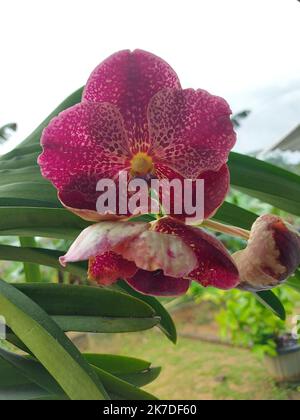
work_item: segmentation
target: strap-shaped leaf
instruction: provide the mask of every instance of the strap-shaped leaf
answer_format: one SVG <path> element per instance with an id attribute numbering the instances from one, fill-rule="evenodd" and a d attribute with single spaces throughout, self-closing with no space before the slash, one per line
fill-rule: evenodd
<path id="1" fill-rule="evenodd" d="M 5 388 L 10 387 L 27 384 L 28 383 L 28 379 L 15 367 L 5 360 L 5 358 L 0 357 L 0 388 Z"/>
<path id="2" fill-rule="evenodd" d="M 103 333 L 118 333 L 135 332 L 150 329 L 160 323 L 160 317 L 136 318 L 133 313 L 132 317 L 128 318 L 84 316 L 52 316 L 52 318 L 64 332 L 80 332 Z"/>
<path id="3" fill-rule="evenodd" d="M 0 235 L 7 236 L 32 236 L 30 235 L 73 240 L 79 235 L 82 230 L 86 228 L 89 224 L 65 209 L 22 207 L 0 207 Z"/>
<path id="4" fill-rule="evenodd" d="M 7 399 L 13 400 L 20 399 L 28 400 L 38 398 L 44 399 L 55 396 L 61 399 L 66 398 L 63 392 L 57 385 L 50 376 L 40 364 L 30 358 L 17 355 L 4 351 L 0 355 L 0 400 Z M 154 381 L 160 374 L 161 368 L 157 367 L 151 367 L 151 363 L 138 359 L 124 356 L 120 356 L 105 354 L 83 354 L 83 357 L 92 365 L 130 384 L 136 387 L 142 387 Z M 132 393 L 132 387 L 130 387 L 128 392 Z M 126 395 L 127 399 L 131 395 Z"/>
<path id="5" fill-rule="evenodd" d="M 112 355 L 92 354 L 85 354 L 83 355 L 89 363 L 103 370 L 116 376 L 121 379 L 134 385 L 139 387 L 144 386 L 150 383 L 156 379 L 159 375 L 161 371 L 161 367 L 151 367 L 150 363 L 143 360 L 138 359 L 129 357 Z"/>
<path id="6" fill-rule="evenodd" d="M 120 399 L 137 400 L 156 400 L 157 398 L 147 392 L 142 390 L 135 386 L 99 368 L 100 367 L 93 366 L 95 371 L 101 380 L 108 392 L 116 396 Z"/>
<path id="7" fill-rule="evenodd" d="M 52 284 L 23 284 L 15 286 L 34 301 L 46 311 L 59 326 L 64 331 L 106 333 L 129 332 L 146 330 L 152 328 L 160 322 L 160 318 L 156 316 L 154 311 L 149 305 L 142 301 L 127 294 L 115 291 L 97 287 L 79 286 Z"/>
<path id="8" fill-rule="evenodd" d="M 42 284 L 29 284 L 16 284 L 15 287 L 43 308 L 49 315 L 56 316 L 72 316 L 107 317 L 130 318 L 130 317 L 141 318 L 153 317 L 155 313 L 151 306 L 134 297 L 124 293 L 98 287 L 40 283 Z"/>
<path id="9" fill-rule="evenodd" d="M 22 385 L 17 385 L 10 387 L 6 387 L 4 388 L 0 387 L 0 401 L 29 401 L 36 400 L 61 399 L 65 399 L 52 395 L 40 387 L 31 383 Z"/>
<path id="10" fill-rule="evenodd" d="M 17 183 L 21 181 L 24 182 L 29 182 L 44 181 L 41 175 L 40 170 L 37 164 L 33 166 L 19 169 L 0 169 L 0 185 L 7 185 Z M 4 163 L 0 163 L 0 168 L 2 168 L 3 164 Z M 46 179 L 45 182 L 46 184 Z"/>
<path id="11" fill-rule="evenodd" d="M 228 202 L 224 202 L 222 206 L 221 206 L 213 217 L 215 220 L 231 225 L 250 230 L 252 225 L 255 221 L 258 216 L 254 213 L 237 206 Z"/>
<path id="12" fill-rule="evenodd" d="M 108 354 L 104 354 L 84 353 L 83 355 L 86 360 L 91 364 L 112 374 L 119 375 L 119 374 L 126 375 L 124 374 L 138 373 L 146 370 L 150 368 L 151 363 L 141 359 L 131 357 L 123 356 Z"/>
<path id="13" fill-rule="evenodd" d="M 57 251 L 37 248 L 33 249 L 29 248 L 28 249 L 11 246 L 0 245 L 0 259 L 9 261 L 34 262 L 43 265 L 61 269 L 58 259 L 62 252 Z M 135 291 L 123 281 L 120 281 L 115 287 L 145 302 L 153 308 L 157 316 L 161 318 L 160 324 L 157 325 L 171 341 L 175 343 L 177 339 L 176 327 L 171 317 L 168 312 L 158 300 L 150 296 L 146 296 Z M 76 275 L 83 277 L 86 277 L 87 267 L 85 263 L 78 263 L 76 264 L 69 264 L 64 270 Z"/>
<path id="14" fill-rule="evenodd" d="M 231 185 L 235 186 L 239 190 L 281 209 L 296 215 L 300 215 L 300 176 L 266 162 L 244 155 L 236 153 L 230 153 L 229 165 L 231 176 Z"/>
<path id="15" fill-rule="evenodd" d="M 65 395 L 62 390 L 45 369 L 39 362 L 30 357 L 20 356 L 10 352 L 0 349 L 0 357 L 9 363 L 10 363 L 13 368 L 17 368 L 28 380 L 27 385 L 34 384 L 46 391 L 50 396 L 53 395 L 58 396 L 65 399 Z M 97 377 L 101 380 L 108 392 L 122 399 L 131 400 L 155 400 L 156 397 L 140 389 L 135 385 L 120 378 L 104 370 L 97 366 L 90 365 L 90 367 Z M 157 371 L 151 374 L 157 376 Z"/>
<path id="16" fill-rule="evenodd" d="M 39 386 L 51 394 L 59 394 L 63 393 L 63 390 L 53 378 L 41 364 L 33 359 L 18 355 L 17 354 L 0 349 L 0 358 L 7 362 L 21 374 L 27 378 L 27 380 Z"/>
<path id="17" fill-rule="evenodd" d="M 41 152 L 41 149 L 39 149 L 39 152 L 36 152 L 23 155 L 19 155 L 10 159 L 7 159 L 5 154 L 4 157 L 0 157 L 0 169 L 3 170 L 16 170 L 33 167 L 37 167 L 37 161 L 38 157 Z"/>
<path id="18" fill-rule="evenodd" d="M 286 312 L 284 307 L 279 298 L 270 290 L 268 291 L 263 291 L 255 293 L 255 295 L 259 302 L 269 309 L 277 316 L 282 320 L 286 320 Z"/>
<path id="19" fill-rule="evenodd" d="M 23 182 L 20 178 L 19 182 L 13 184 L 3 185 L 0 186 L 0 206 L 12 206 L 11 202 L 15 202 L 20 203 L 15 205 L 30 206 L 29 204 L 21 204 L 23 203 L 32 202 L 37 204 L 32 206 L 55 207 L 62 207 L 57 198 L 57 193 L 53 186 L 50 183 L 42 181 L 28 182 Z"/>
<path id="20" fill-rule="evenodd" d="M 160 302 L 156 299 L 150 296 L 143 295 L 134 290 L 124 281 L 118 281 L 118 285 L 121 289 L 126 291 L 132 295 L 137 297 L 150 305 L 156 312 L 156 313 L 161 319 L 159 326 L 166 336 L 175 344 L 177 341 L 177 334 L 176 327 L 172 318 L 168 312 Z"/>
<path id="21" fill-rule="evenodd" d="M 34 302 L 21 292 L 14 287 L 0 280 L 0 312 L 5 318 L 8 325 L 21 340 L 50 373 L 52 376 L 71 399 L 104 399 L 108 397 L 99 379 L 84 359 L 76 348 L 52 319 Z"/>

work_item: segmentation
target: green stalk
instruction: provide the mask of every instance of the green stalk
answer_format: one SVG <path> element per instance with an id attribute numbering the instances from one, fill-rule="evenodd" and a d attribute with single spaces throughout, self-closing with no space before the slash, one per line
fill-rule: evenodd
<path id="1" fill-rule="evenodd" d="M 42 282 L 42 278 L 40 268 L 40 266 L 36 264 L 28 263 L 23 263 L 24 271 L 25 275 L 25 279 L 27 283 L 40 282 Z M 25 248 L 36 248 L 37 246 L 36 241 L 34 237 L 19 237 L 20 245 Z"/>

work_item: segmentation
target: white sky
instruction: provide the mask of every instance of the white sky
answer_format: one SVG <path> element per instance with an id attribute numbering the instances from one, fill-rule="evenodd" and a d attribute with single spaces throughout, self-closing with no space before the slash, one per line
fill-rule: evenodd
<path id="1" fill-rule="evenodd" d="M 0 124 L 16 121 L 20 127 L 15 142 L 23 138 L 69 94 L 85 83 L 93 68 L 111 53 L 126 48 L 141 48 L 153 52 L 168 61 L 178 73 L 184 87 L 203 88 L 226 98 L 235 112 L 249 107 L 254 111 L 240 131 L 237 150 L 248 151 L 273 143 L 300 122 L 300 56 L 299 52 L 300 26 L 300 3 L 295 0 L 71 0 L 0 0 L 0 7 Z"/>

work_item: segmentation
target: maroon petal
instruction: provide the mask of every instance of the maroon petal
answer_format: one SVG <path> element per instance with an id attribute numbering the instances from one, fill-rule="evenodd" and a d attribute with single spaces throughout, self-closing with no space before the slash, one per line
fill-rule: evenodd
<path id="1" fill-rule="evenodd" d="M 104 178 L 112 178 L 121 170 L 129 166 L 130 154 L 127 145 L 127 139 L 121 115 L 115 106 L 105 103 L 100 104 L 90 103 L 82 103 L 68 109 L 52 120 L 43 133 L 41 142 L 43 147 L 43 153 L 39 158 L 39 162 L 43 176 L 50 180 L 59 191 L 59 196 L 64 205 L 70 208 L 96 210 L 96 202 L 99 195 L 96 190 L 97 181 Z"/>
<path id="2" fill-rule="evenodd" d="M 164 89 L 155 95 L 150 102 L 148 111 L 150 135 L 152 140 L 150 152 L 154 158 L 154 162 L 168 163 L 174 170 L 180 173 L 185 177 L 194 179 L 198 177 L 200 173 L 207 171 L 218 171 L 227 161 L 229 152 L 235 144 L 236 138 L 230 118 L 231 111 L 226 101 L 222 98 L 211 95 L 207 92 L 202 90 L 195 91 L 191 89 L 184 90 L 174 89 Z"/>
<path id="3" fill-rule="evenodd" d="M 133 277 L 127 279 L 128 284 L 136 290 L 142 293 L 147 295 L 160 296 L 176 296 L 181 295 L 186 293 L 189 287 L 191 281 L 184 279 L 165 276 L 161 271 L 151 272 L 139 269 Z"/>
<path id="4" fill-rule="evenodd" d="M 198 228 L 186 225 L 171 218 L 163 218 L 158 221 L 155 226 L 155 231 L 157 231 L 180 236 L 183 241 L 192 248 L 198 260 L 198 267 L 187 276 L 192 280 L 196 280 L 204 286 L 211 286 L 222 289 L 230 289 L 236 287 L 239 283 L 239 276 L 237 268 L 232 258 L 222 243 L 212 236 Z"/>
<path id="5" fill-rule="evenodd" d="M 147 151 L 149 147 L 149 138 L 147 116 L 147 109 L 150 99 L 159 91 L 164 88 L 180 88 L 180 83 L 176 74 L 172 68 L 164 61 L 158 57 L 150 53 L 139 50 L 132 51 L 126 50 L 114 54 L 101 63 L 94 71 L 87 82 L 83 96 L 83 100 L 95 102 L 108 102 L 117 105 L 125 121 L 125 126 L 128 133 L 131 149 L 133 153 L 140 151 Z"/>
<path id="6" fill-rule="evenodd" d="M 226 164 L 221 167 L 220 171 L 207 171 L 201 174 L 198 179 L 204 179 L 204 219 L 210 218 L 224 202 L 230 186 L 230 174 Z M 178 178 L 183 183 L 184 179 L 181 175 L 166 165 L 158 164 L 156 167 L 156 174 L 159 179 L 167 179 L 171 181 Z M 187 214 L 184 210 L 184 202 L 182 206 L 183 211 L 182 215 L 176 215 L 174 212 L 174 206 L 175 198 L 172 190 L 171 189 L 170 204 L 171 211 L 170 215 L 184 222 L 187 217 L 194 217 L 194 215 Z M 193 197 L 195 197 L 196 181 L 193 181 Z"/>
<path id="7" fill-rule="evenodd" d="M 88 274 L 90 280 L 93 280 L 102 285 L 109 285 L 115 282 L 121 278 L 125 278 L 133 276 L 136 272 L 137 268 L 134 263 L 126 260 L 119 255 L 112 252 L 108 252 L 103 254 L 89 260 L 89 270 Z"/>

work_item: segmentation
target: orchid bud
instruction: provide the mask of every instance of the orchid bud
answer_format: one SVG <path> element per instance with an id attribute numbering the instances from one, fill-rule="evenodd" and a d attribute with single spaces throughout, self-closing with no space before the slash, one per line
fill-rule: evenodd
<path id="1" fill-rule="evenodd" d="M 260 291 L 270 289 L 276 287 L 294 273 L 300 263 L 300 235 L 293 227 L 279 217 L 274 215 L 263 215 L 256 220 L 252 227 L 249 240 L 246 248 L 233 254 L 233 258 L 238 268 L 241 280 L 239 288 L 252 291 Z"/>

